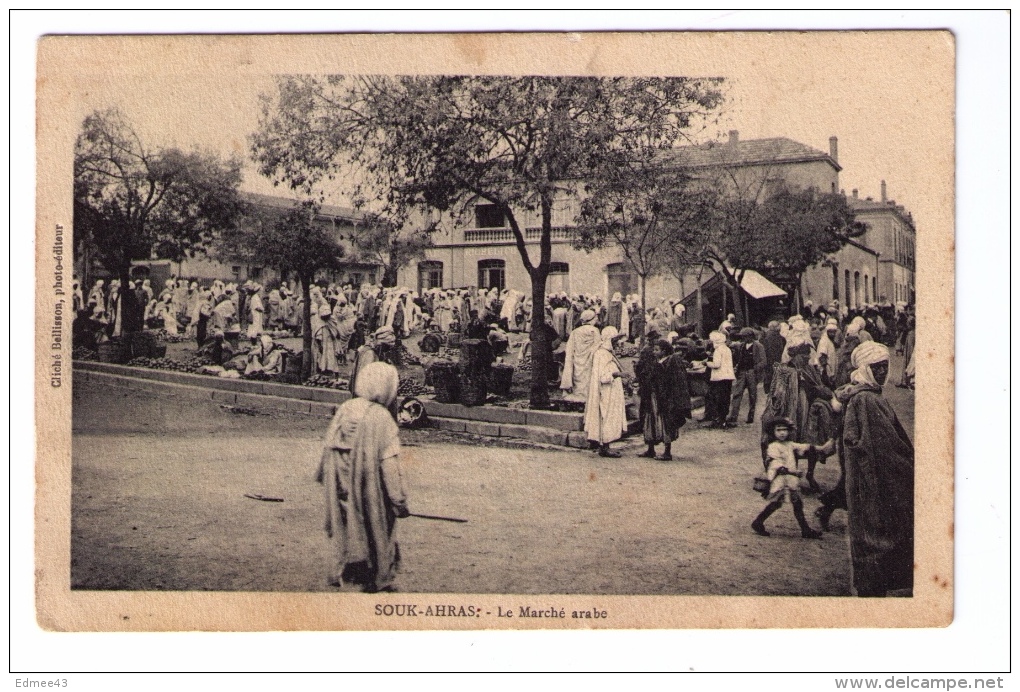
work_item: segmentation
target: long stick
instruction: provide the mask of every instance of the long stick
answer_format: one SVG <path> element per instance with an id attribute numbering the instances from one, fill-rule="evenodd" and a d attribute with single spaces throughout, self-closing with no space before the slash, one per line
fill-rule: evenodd
<path id="1" fill-rule="evenodd" d="M 411 512 L 408 516 L 431 520 L 452 522 L 459 523 L 468 523 L 467 519 L 456 518 L 432 515 L 415 513 Z"/>

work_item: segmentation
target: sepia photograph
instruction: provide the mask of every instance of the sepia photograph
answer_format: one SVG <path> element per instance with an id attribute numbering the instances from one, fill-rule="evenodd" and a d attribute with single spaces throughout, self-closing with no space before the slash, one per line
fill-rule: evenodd
<path id="1" fill-rule="evenodd" d="M 954 37 L 946 31 L 855 32 L 200 36 L 47 36 L 39 40 L 36 361 L 39 461 L 36 516 L 58 517 L 37 525 L 37 616 L 43 628 L 70 631 L 947 626 L 953 621 Z"/>

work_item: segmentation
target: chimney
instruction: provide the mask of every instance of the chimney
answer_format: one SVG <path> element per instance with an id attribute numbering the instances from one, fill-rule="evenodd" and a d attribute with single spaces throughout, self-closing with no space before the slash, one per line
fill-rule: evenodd
<path id="1" fill-rule="evenodd" d="M 854 188 L 856 189 L 852 189 L 852 195 L 854 199 L 858 199 L 858 189 Z"/>
<path id="2" fill-rule="evenodd" d="M 838 140 L 836 136 L 831 136 L 829 139 L 830 156 L 834 161 L 838 163 Z"/>
<path id="3" fill-rule="evenodd" d="M 886 181 L 881 179 L 881 201 L 883 204 L 887 202 L 887 198 Z"/>
<path id="4" fill-rule="evenodd" d="M 739 140 L 739 130 L 729 130 L 729 145 L 736 145 Z"/>

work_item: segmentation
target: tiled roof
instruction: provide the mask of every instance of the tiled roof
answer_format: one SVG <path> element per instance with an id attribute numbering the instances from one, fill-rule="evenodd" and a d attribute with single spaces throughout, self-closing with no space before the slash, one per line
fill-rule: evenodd
<path id="1" fill-rule="evenodd" d="M 294 198 L 247 192 L 242 192 L 241 196 L 250 203 L 278 209 L 292 209 L 298 200 Z M 327 216 L 349 220 L 356 220 L 362 218 L 363 214 L 350 208 L 324 204 L 320 206 L 319 215 Z"/>
<path id="2" fill-rule="evenodd" d="M 872 199 L 849 196 L 846 197 L 849 207 L 858 213 L 877 212 L 885 211 L 899 215 L 905 222 L 912 226 L 914 225 L 912 216 L 903 206 L 887 202 L 876 201 Z"/>
<path id="3" fill-rule="evenodd" d="M 701 145 L 694 145 L 676 148 L 664 153 L 665 160 L 678 165 L 697 168 L 721 166 L 742 166 L 772 163 L 787 163 L 817 160 L 827 161 L 837 169 L 841 170 L 839 164 L 831 158 L 829 154 L 785 137 L 734 141 L 732 142 L 711 142 Z"/>

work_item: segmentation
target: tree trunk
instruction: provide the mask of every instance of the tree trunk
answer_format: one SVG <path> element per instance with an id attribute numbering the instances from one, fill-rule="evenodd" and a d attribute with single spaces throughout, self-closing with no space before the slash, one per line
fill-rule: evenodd
<path id="1" fill-rule="evenodd" d="M 540 266 L 535 268 L 531 276 L 533 305 L 530 330 L 532 369 L 530 396 L 530 408 L 535 409 L 544 409 L 549 407 L 549 391 L 548 380 L 552 357 L 547 331 L 544 327 L 545 321 L 545 292 L 548 269 Z"/>
<path id="2" fill-rule="evenodd" d="M 741 297 L 743 290 L 740 286 L 740 280 L 742 280 L 743 276 L 738 277 L 736 273 L 732 274 L 724 270 L 724 275 L 726 279 L 725 285 L 731 291 L 731 295 L 733 307 L 733 313 L 737 322 L 743 326 L 747 326 L 746 316 Z"/>
<path id="3" fill-rule="evenodd" d="M 118 310 L 120 318 L 121 336 L 125 337 L 134 332 L 139 331 L 140 318 L 136 318 L 134 313 L 137 309 L 134 292 L 129 290 L 130 274 L 130 262 L 125 266 L 121 266 L 118 273 L 118 278 L 120 282 L 120 288 L 118 292 Z M 111 315 L 111 320 L 116 320 L 117 315 Z"/>
<path id="4" fill-rule="evenodd" d="M 311 276 L 299 275 L 299 279 L 302 285 L 303 304 L 302 309 L 302 353 L 301 376 L 302 381 L 306 381 L 311 377 L 312 371 L 312 346 L 310 294 Z"/>
<path id="5" fill-rule="evenodd" d="M 706 265 L 700 264 L 696 280 L 696 288 L 697 316 L 696 321 L 699 339 L 704 337 L 706 333 L 704 327 L 703 304 L 703 273 Z"/>
<path id="6" fill-rule="evenodd" d="M 639 272 L 640 295 L 642 310 L 644 310 L 646 305 L 646 276 L 640 273 Z"/>
<path id="7" fill-rule="evenodd" d="M 384 288 L 393 287 L 397 284 L 398 271 L 394 262 L 391 261 L 389 264 L 383 264 L 383 275 L 381 280 L 381 284 Z"/>
<path id="8" fill-rule="evenodd" d="M 530 336 L 532 347 L 532 377 L 530 393 L 530 407 L 534 409 L 545 409 L 549 407 L 549 389 L 548 382 L 552 361 L 551 346 L 545 325 L 545 303 L 546 285 L 551 259 L 552 200 L 544 193 L 541 200 L 542 232 L 540 242 L 540 260 L 537 266 L 532 266 L 529 270 L 532 286 L 532 319 Z"/>

